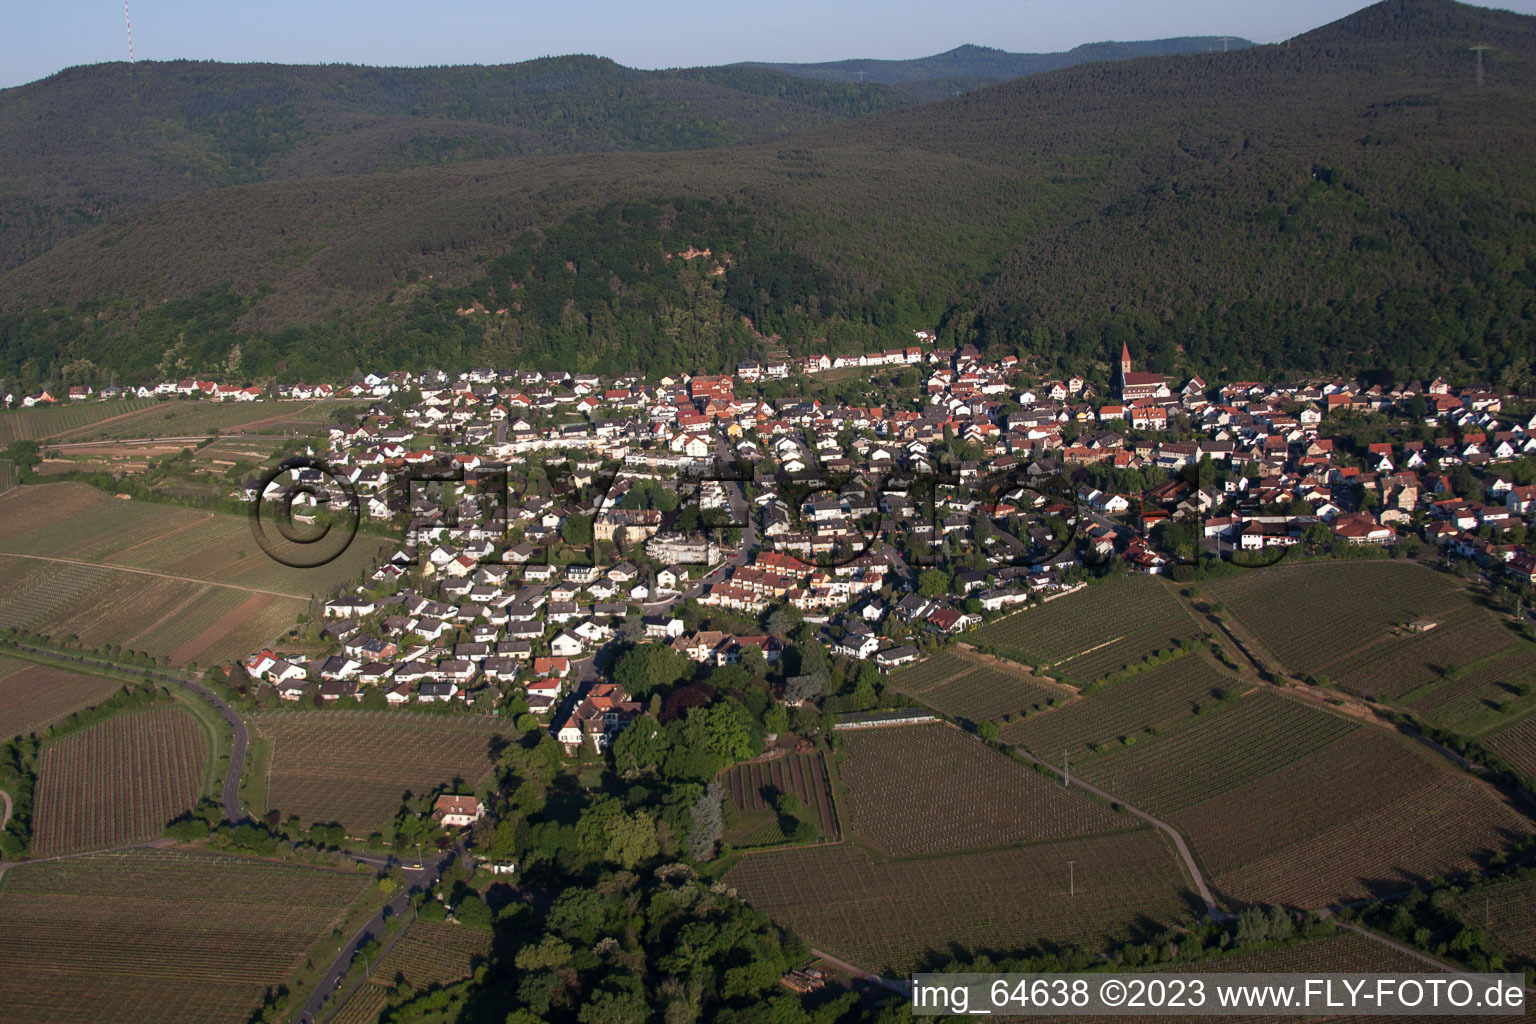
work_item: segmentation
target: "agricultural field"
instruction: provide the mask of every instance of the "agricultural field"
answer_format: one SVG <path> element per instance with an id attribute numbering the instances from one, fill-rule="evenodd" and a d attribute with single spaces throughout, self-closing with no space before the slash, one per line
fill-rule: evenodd
<path id="1" fill-rule="evenodd" d="M 1536 705 L 1536 645 L 1522 642 L 1511 648 L 1506 648 L 1463 672 L 1454 673 L 1443 682 L 1422 694 L 1410 694 L 1404 701 L 1410 711 L 1427 722 L 1469 736 L 1479 736 L 1508 727 Z"/>
<path id="2" fill-rule="evenodd" d="M 1068 696 L 1071 691 L 1057 689 L 1029 678 L 1022 671 L 1002 663 L 991 665 L 959 655 L 943 653 L 891 676 L 891 687 L 946 714 L 974 722 L 997 720 L 1022 712 L 1046 707 L 1048 702 Z"/>
<path id="3" fill-rule="evenodd" d="M 806 810 L 806 818 L 815 822 L 825 838 L 837 839 L 839 832 L 827 769 L 823 757 L 819 754 L 793 754 L 770 761 L 734 765 L 723 774 L 723 780 L 733 802 L 741 813 L 741 821 L 730 840 L 736 846 L 772 845 L 786 841 L 771 802 L 779 793 L 792 793 L 798 797 Z"/>
<path id="4" fill-rule="evenodd" d="M 1258 692 L 1231 705 L 1217 705 L 1213 712 L 1202 712 L 1201 722 L 1154 737 L 1127 737 L 1130 743 L 1115 743 L 1073 761 L 1074 772 L 1107 792 L 1155 815 L 1169 814 L 1277 771 L 1361 727 L 1349 720 L 1273 692 Z"/>
<path id="5" fill-rule="evenodd" d="M 1241 683 L 1204 654 L 1190 654 L 1137 674 L 1124 681 L 1089 694 L 1070 704 L 1005 725 L 1000 734 L 1003 741 L 1023 747 L 1054 764 L 1064 751 L 1082 752 L 1092 748 L 1122 742 L 1122 738 L 1163 730 L 1195 717 L 1197 707 L 1203 712 L 1218 707 L 1222 695 L 1235 692 Z"/>
<path id="6" fill-rule="evenodd" d="M 1438 681 L 1445 671 L 1468 664 L 1516 642 L 1516 638 L 1491 612 L 1476 605 L 1459 580 L 1418 564 L 1395 561 L 1344 561 L 1281 566 L 1213 581 L 1207 586 L 1211 596 L 1226 603 L 1229 612 L 1294 674 L 1326 677 L 1355 692 L 1379 698 L 1395 698 Z M 1421 617 L 1437 623 L 1427 632 L 1409 632 L 1405 624 Z"/>
<path id="7" fill-rule="evenodd" d="M 103 403 L 106 408 L 116 409 L 119 414 L 73 424 L 74 429 L 56 428 L 53 432 L 60 440 L 75 441 L 153 437 L 158 438 L 194 437 L 223 432 L 305 433 L 326 420 L 337 406 L 358 403 L 230 402 L 182 400 L 131 400 L 118 403 Z"/>
<path id="8" fill-rule="evenodd" d="M 417 991 L 462 980 L 472 974 L 475 966 L 487 959 L 491 951 L 492 935 L 489 931 L 454 924 L 418 920 L 414 921 L 372 970 L 368 982 L 359 988 L 332 1020 L 338 1024 L 373 1024 L 386 1003 L 389 991 L 402 982 Z"/>
<path id="9" fill-rule="evenodd" d="M 1482 741 L 1507 760 L 1518 772 L 1527 777 L 1536 776 L 1536 715 L 1527 715 L 1516 722 L 1482 737 Z"/>
<path id="10" fill-rule="evenodd" d="M 455 788 L 468 793 L 492 771 L 492 738 L 508 733 L 509 724 L 490 719 L 402 712 L 327 711 L 269 711 L 249 717 L 255 734 L 271 743 L 265 808 L 251 808 L 257 814 L 276 809 L 285 818 L 296 814 L 305 824 L 337 821 L 355 835 L 365 835 L 381 826 L 398 811 L 405 791 L 423 795 L 438 786 L 461 780 Z"/>
<path id="11" fill-rule="evenodd" d="M 1049 666 L 1049 673 L 1088 682 L 1201 632 L 1200 627 L 1170 584 L 1155 576 L 1135 574 L 1097 584 L 988 624 L 972 634 L 975 644 L 990 644 L 1010 658 Z"/>
<path id="12" fill-rule="evenodd" d="M 117 691 L 123 683 L 105 677 L 75 672 L 12 658 L 0 658 L 0 742 L 38 732 L 80 710 L 99 703 Z"/>
<path id="13" fill-rule="evenodd" d="M 0 879 L 0 957 L 8 967 L 0 976 L 0 1001 L 7 1019 L 35 1024 L 94 1024 L 103 1020 L 154 1021 L 158 1024 L 244 1024 L 258 1007 L 267 989 L 287 982 L 322 938 L 340 926 L 371 885 L 368 875 L 189 852 L 134 850 L 11 867 Z"/>
<path id="14" fill-rule="evenodd" d="M 246 518 L 134 501 L 118 501 L 80 484 L 54 484 L 16 489 L 0 497 L 0 590 L 15 597 L 0 607 L 0 626 L 18 627 L 94 647 L 105 644 L 169 659 L 173 665 L 227 663 L 263 646 L 292 625 L 313 594 L 329 592 L 337 583 L 355 578 L 368 569 L 387 543 L 383 538 L 360 534 L 341 557 L 318 569 L 293 569 L 275 562 L 257 545 Z"/>
<path id="15" fill-rule="evenodd" d="M 1465 919 L 1475 925 L 1488 927 L 1495 941 L 1514 956 L 1521 965 L 1536 965 L 1536 878 L 1511 878 L 1478 886 L 1461 894 L 1453 906 Z"/>
<path id="16" fill-rule="evenodd" d="M 911 856 L 1028 842 L 1123 829 L 1137 824 L 1072 791 L 945 723 L 898 728 L 855 730 L 840 734 L 836 769 L 847 798 L 842 801 L 847 831 L 883 853 L 893 856 Z"/>
<path id="17" fill-rule="evenodd" d="M 1094 949 L 1142 935 L 1147 929 L 1200 916 L 1173 849 L 1158 832 L 1150 828 L 972 853 L 877 863 L 851 843 L 743 855 L 724 878 L 750 904 L 827 953 L 883 975 L 899 977 L 920 966 L 941 965 L 962 950 L 997 952 L 1075 943 Z M 1069 895 L 1068 861 L 1075 862 Z"/>
<path id="18" fill-rule="evenodd" d="M 31 853 L 40 857 L 69 851 L 103 849 L 159 837 L 167 822 L 193 807 L 203 790 L 210 748 L 202 727 L 190 713 L 178 707 L 170 706 L 121 713 L 48 744 L 43 750 L 34 808 Z"/>
<path id="19" fill-rule="evenodd" d="M 1074 773 L 1108 793 L 1168 821 L 1188 838 L 1215 892 L 1236 902 L 1277 902 L 1307 908 L 1394 892 L 1428 876 L 1472 869 L 1534 829 L 1530 821 L 1490 787 L 1437 762 L 1404 739 L 1278 694 L 1260 691 L 1216 713 L 1129 746 L 1121 744 L 1073 763 Z"/>
<path id="20" fill-rule="evenodd" d="M 0 412 L 0 448 L 21 440 L 43 440 L 60 434 L 81 432 L 93 426 L 151 408 L 158 403 L 153 399 L 127 399 L 112 401 L 96 401 Z"/>

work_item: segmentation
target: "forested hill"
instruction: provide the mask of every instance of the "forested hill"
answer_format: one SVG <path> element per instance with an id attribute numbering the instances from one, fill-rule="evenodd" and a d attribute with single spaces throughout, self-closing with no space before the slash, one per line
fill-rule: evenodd
<path id="1" fill-rule="evenodd" d="M 1127 42 L 1108 41 L 1084 44 L 1067 51 L 1044 53 L 1018 53 L 969 43 L 933 56 L 905 60 L 855 59 L 816 63 L 776 63 L 750 62 L 735 66 L 762 68 L 821 81 L 849 83 L 868 82 L 899 86 L 908 95 L 921 98 L 944 98 L 957 89 L 964 91 L 1034 74 L 1096 61 L 1123 60 L 1149 56 L 1230 50 L 1254 45 L 1251 41 L 1237 37 L 1198 36 Z"/>
<path id="2" fill-rule="evenodd" d="M 163 203 L 87 232 L 0 276 L 0 373 L 33 380 L 75 363 L 137 376 L 186 369 L 301 375 L 377 366 L 502 362 L 599 369 L 717 367 L 760 350 L 774 333 L 794 351 L 894 344 L 916 327 L 941 327 L 943 339 L 1018 349 L 1052 365 L 1106 374 L 1124 340 L 1157 369 L 1236 375 L 1281 370 L 1459 377 L 1518 383 L 1529 377 L 1536 312 L 1536 19 L 1442 0 L 1390 0 L 1277 46 L 1083 65 L 1001 84 L 944 102 L 868 116 L 761 144 L 700 151 L 532 157 L 231 187 Z M 1485 45 L 1485 82 L 1478 85 L 1473 45 Z"/>
<path id="3" fill-rule="evenodd" d="M 749 68 L 659 72 L 630 69 L 603 58 L 570 55 L 507 65 L 405 69 L 338 65 L 298 66 L 181 61 L 102 64 L 71 69 L 19 88 L 0 90 L 0 268 L 36 255 L 63 237 L 123 209 L 212 188 L 271 180 L 366 172 L 507 156 L 611 150 L 683 150 L 730 145 L 909 105 L 910 99 L 881 85 L 817 82 Z"/>
<path id="4" fill-rule="evenodd" d="M 305 66 L 179 61 L 79 66 L 19 88 L 0 90 L 0 270 L 32 257 L 69 235 L 138 205 L 229 185 L 445 164 L 512 156 L 626 150 L 693 150 L 755 141 L 937 98 L 994 82 L 1087 60 L 1117 60 L 1156 53 L 1220 48 L 1220 41 L 1166 40 L 1088 45 L 1066 54 L 1018 55 L 973 46 L 920 61 L 889 62 L 906 70 L 860 83 L 855 75 L 797 74 L 758 64 L 652 71 L 627 68 L 600 57 L 564 56 L 496 66 L 385 68 L 341 65 Z M 885 86 L 887 79 L 906 83 L 899 90 Z"/>

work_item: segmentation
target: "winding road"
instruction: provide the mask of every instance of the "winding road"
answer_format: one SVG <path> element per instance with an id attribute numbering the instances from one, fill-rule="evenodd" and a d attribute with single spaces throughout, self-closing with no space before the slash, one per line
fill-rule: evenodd
<path id="1" fill-rule="evenodd" d="M 136 678 L 149 678 L 181 686 L 196 694 L 214 707 L 231 727 L 233 734 L 228 765 L 222 789 L 221 800 L 225 816 L 231 823 L 238 824 L 251 820 L 239 804 L 239 791 L 249 739 L 248 729 L 243 720 L 226 702 L 204 686 L 176 674 L 157 669 L 124 668 L 109 660 L 81 653 L 65 653 L 18 643 L 15 650 L 53 661 L 103 669 Z M 7 816 L 9 816 L 9 800 L 7 796 Z"/>

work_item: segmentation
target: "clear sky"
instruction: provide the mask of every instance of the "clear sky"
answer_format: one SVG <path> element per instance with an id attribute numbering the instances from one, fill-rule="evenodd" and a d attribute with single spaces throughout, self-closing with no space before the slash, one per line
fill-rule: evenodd
<path id="1" fill-rule="evenodd" d="M 181 58 L 292 63 L 340 62 L 377 65 L 494 64 L 568 53 L 593 53 L 633 67 L 654 68 L 759 60 L 807 62 L 859 57 L 902 58 L 929 55 L 968 42 L 1028 53 L 1062 50 L 1084 42 L 1230 34 L 1265 42 L 1280 41 L 1367 6 L 1364 0 L 1070 0 L 687 0 L 370 0 L 130 0 L 135 57 L 156 60 Z M 0 33 L 0 87 L 25 83 L 74 65 L 126 59 L 128 51 L 122 6 L 112 0 L 5 0 L 4 31 Z M 1495 5 L 1536 15 L 1536 0 L 1507 0 Z"/>

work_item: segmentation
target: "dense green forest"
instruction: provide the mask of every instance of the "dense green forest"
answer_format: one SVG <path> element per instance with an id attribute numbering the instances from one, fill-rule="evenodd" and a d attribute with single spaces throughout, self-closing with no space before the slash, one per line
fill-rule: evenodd
<path id="1" fill-rule="evenodd" d="M 1536 19 L 1439 0 L 1389 0 L 1281 45 L 1076 66 L 991 87 L 950 100 L 852 120 L 764 143 L 705 150 L 537 156 L 226 187 L 124 214 L 0 275 L 0 373 L 27 382 L 52 379 L 70 364 L 132 380 L 173 369 L 246 375 L 494 362 L 614 370 L 713 369 L 762 352 L 774 335 L 789 351 L 849 350 L 909 340 L 912 328 L 940 328 L 942 339 L 1034 355 L 1043 369 L 1101 368 L 1128 342 L 1152 368 L 1226 376 L 1279 372 L 1433 376 L 1524 385 L 1536 342 L 1536 135 Z M 1485 84 L 1477 82 L 1472 44 L 1487 45 Z M 690 245 L 712 255 L 682 259 Z"/>
<path id="2" fill-rule="evenodd" d="M 759 141 L 1071 64 L 1220 48 L 1216 39 L 1087 44 L 1066 54 L 1018 54 L 976 47 L 900 64 L 901 89 L 887 88 L 888 75 L 876 74 L 869 80 L 748 64 L 653 71 L 631 69 L 602 58 L 581 55 L 536 59 L 511 65 L 408 68 L 234 64 L 187 60 L 75 67 L 23 87 L 0 90 L 0 268 L 14 265 L 125 209 L 207 189 L 264 181 L 437 165 L 512 156 L 622 150 L 691 150 Z"/>

